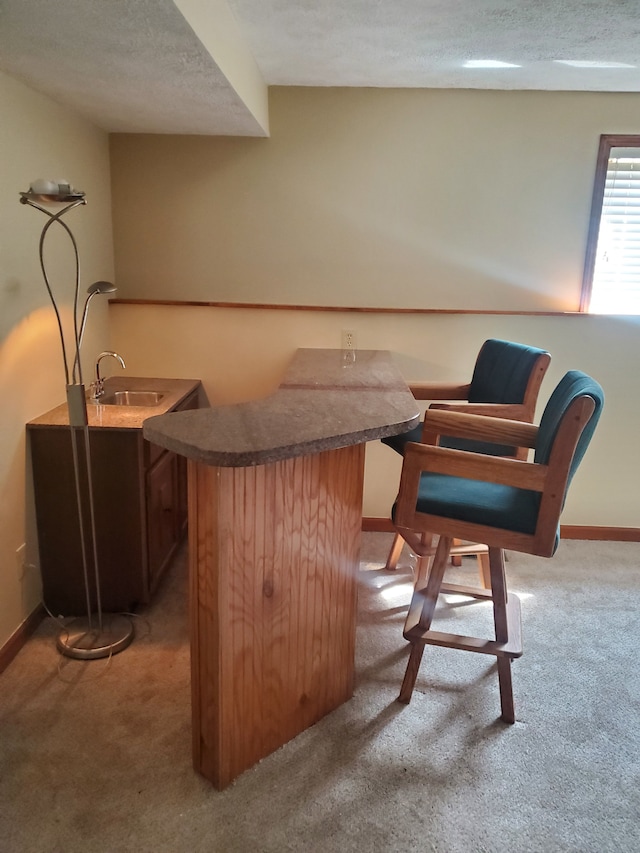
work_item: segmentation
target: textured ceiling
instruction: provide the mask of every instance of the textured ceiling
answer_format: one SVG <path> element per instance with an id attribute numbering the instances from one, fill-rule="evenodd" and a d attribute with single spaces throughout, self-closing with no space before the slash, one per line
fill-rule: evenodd
<path id="1" fill-rule="evenodd" d="M 111 132 L 129 132 L 261 135 L 260 128 L 172 0 L 0 0 L 0 68 L 60 102 L 69 105 L 101 127 Z"/>
<path id="2" fill-rule="evenodd" d="M 242 24 L 255 58 L 269 84 L 280 85 L 522 89 L 640 91 L 640 0 L 405 0 L 230 0 L 230 5 Z M 557 64 L 554 60 L 614 61 L 634 66 L 626 69 L 581 70 Z M 475 70 L 462 68 L 466 60 L 493 59 L 523 67 Z"/>
<path id="3" fill-rule="evenodd" d="M 267 85 L 337 86 L 640 91 L 640 0 L 338 0 L 229 0 L 224 12 L 230 9 Z M 263 135 L 267 133 L 221 67 L 220 54 L 194 23 L 204 11 L 212 20 L 218 16 L 225 0 L 0 0 L 0 69 L 78 111 L 104 129 L 115 132 Z M 464 68 L 465 61 L 498 60 L 516 67 Z M 575 68 L 556 60 L 617 63 L 619 67 Z M 185 20 L 181 8 L 198 14 Z"/>

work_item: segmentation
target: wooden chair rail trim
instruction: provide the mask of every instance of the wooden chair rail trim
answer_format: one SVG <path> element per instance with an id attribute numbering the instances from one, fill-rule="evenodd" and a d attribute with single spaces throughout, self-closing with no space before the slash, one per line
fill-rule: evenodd
<path id="1" fill-rule="evenodd" d="M 296 304 L 244 303 L 221 301 L 121 298 L 109 299 L 109 304 L 122 305 L 163 306 L 246 309 L 304 311 L 342 312 L 396 314 L 457 315 L 516 316 L 592 316 L 581 311 L 553 311 L 495 310 L 449 309 L 360 306 L 310 305 Z"/>

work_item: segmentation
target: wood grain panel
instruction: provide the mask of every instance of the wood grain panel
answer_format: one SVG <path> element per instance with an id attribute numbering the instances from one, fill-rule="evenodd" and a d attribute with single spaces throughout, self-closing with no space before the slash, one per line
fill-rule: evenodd
<path id="1" fill-rule="evenodd" d="M 192 688 L 195 767 L 218 788 L 225 787 L 236 776 L 349 699 L 353 691 L 356 612 L 356 575 L 359 557 L 364 457 L 364 444 L 254 467 L 221 469 L 189 461 L 189 505 L 192 643 Z"/>

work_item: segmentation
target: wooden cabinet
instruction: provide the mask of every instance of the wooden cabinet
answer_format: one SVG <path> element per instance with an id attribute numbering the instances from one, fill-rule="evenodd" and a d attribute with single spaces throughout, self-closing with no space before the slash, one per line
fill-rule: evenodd
<path id="1" fill-rule="evenodd" d="M 149 574 L 149 586 L 152 591 L 157 584 L 167 560 L 172 555 L 175 544 L 180 541 L 181 533 L 178 523 L 178 509 L 177 505 L 178 487 L 177 477 L 178 473 L 177 458 L 173 453 L 165 452 L 146 474 L 146 493 L 147 539 Z"/>
<path id="2" fill-rule="evenodd" d="M 186 531 L 186 467 L 184 459 L 144 440 L 141 428 L 89 427 L 89 436 L 101 605 L 104 612 L 129 611 L 139 604 L 148 603 Z M 55 616 L 87 615 L 87 586 L 91 609 L 95 611 L 97 599 L 91 531 L 85 497 L 84 539 L 88 554 L 89 576 L 85 585 L 82 555 L 82 540 L 76 494 L 70 428 L 61 426 L 27 425 L 32 470 L 44 604 Z M 171 410 L 198 408 L 198 386 Z M 80 463 L 86 458 L 81 430 L 77 435 Z M 81 487 L 85 496 L 88 486 L 85 466 L 81 465 Z"/>

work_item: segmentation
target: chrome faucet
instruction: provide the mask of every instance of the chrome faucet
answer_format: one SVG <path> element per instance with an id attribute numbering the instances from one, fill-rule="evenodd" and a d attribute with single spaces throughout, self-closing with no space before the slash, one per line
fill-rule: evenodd
<path id="1" fill-rule="evenodd" d="M 100 397 L 104 394 L 104 379 L 100 374 L 100 363 L 102 359 L 109 356 L 118 360 L 123 368 L 127 368 L 123 359 L 118 353 L 112 351 L 103 351 L 98 357 L 96 363 L 96 379 L 91 385 L 91 396 L 94 401 L 98 401 Z"/>

